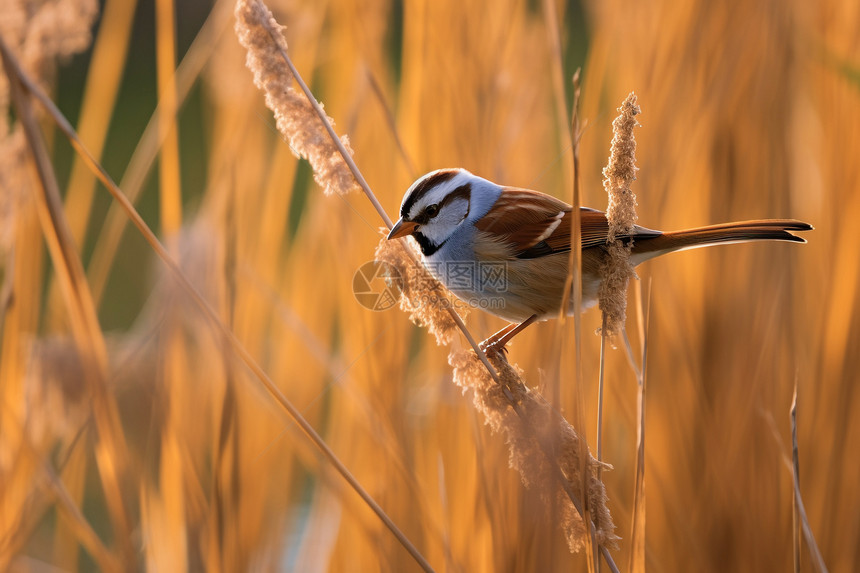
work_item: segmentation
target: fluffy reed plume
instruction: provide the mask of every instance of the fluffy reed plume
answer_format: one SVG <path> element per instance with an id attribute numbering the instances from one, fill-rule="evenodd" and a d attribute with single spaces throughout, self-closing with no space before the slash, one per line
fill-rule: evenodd
<path id="1" fill-rule="evenodd" d="M 629 259 L 632 246 L 632 240 L 625 244 L 615 238 L 617 234 L 631 232 L 637 218 L 635 194 L 631 191 L 631 184 L 636 178 L 635 152 L 636 146 L 633 130 L 638 124 L 635 116 L 641 113 L 635 94 L 631 92 L 617 110 L 621 113 L 613 122 L 613 135 L 609 163 L 604 169 L 604 186 L 608 194 L 607 216 L 609 224 L 607 243 L 608 256 L 601 267 L 602 279 L 598 295 L 600 308 L 605 315 L 606 334 L 616 334 L 623 329 L 626 316 L 627 288 L 630 278 L 636 276 Z"/>
<path id="2" fill-rule="evenodd" d="M 579 491 L 582 470 L 579 454 L 580 439 L 575 429 L 537 392 L 530 390 L 524 383 L 521 370 L 498 354 L 492 356 L 491 361 L 499 374 L 500 384 L 495 382 L 472 350 L 452 352 L 448 360 L 454 371 L 454 382 L 466 392 L 471 390 L 475 407 L 484 414 L 486 423 L 495 433 L 504 430 L 509 447 L 509 465 L 518 471 L 525 486 L 539 488 L 549 516 L 550 504 L 555 503 L 570 550 L 575 553 L 585 546 L 587 532 L 580 514 L 564 487 L 575 494 Z M 597 468 L 611 469 L 610 465 L 599 462 L 589 454 L 586 469 L 588 473 L 587 486 L 588 505 L 593 519 L 593 530 L 597 544 L 613 546 L 618 538 L 608 507 L 605 486 L 597 477 Z M 565 487 L 559 482 L 557 468 L 561 470 Z M 520 415 L 513 409 L 510 395 L 518 406 Z"/>
<path id="3" fill-rule="evenodd" d="M 246 66 L 253 72 L 255 85 L 265 92 L 266 105 L 275 115 L 277 126 L 282 135 L 288 139 L 292 151 L 299 157 L 307 159 L 313 168 L 314 178 L 327 194 L 346 193 L 358 188 L 354 177 L 334 143 L 330 139 L 319 117 L 306 97 L 292 88 L 293 75 L 285 60 L 287 45 L 283 33 L 285 28 L 279 25 L 266 5 L 261 0 L 238 0 L 235 10 L 236 21 L 235 30 L 241 44 L 247 51 Z M 348 138 L 345 134 L 340 139 L 351 155 Z M 329 122 L 334 126 L 334 121 L 328 117 Z"/>
<path id="4" fill-rule="evenodd" d="M 404 241 L 390 241 L 382 239 L 375 253 L 375 260 L 391 265 L 398 272 L 401 279 L 400 308 L 409 314 L 410 319 L 418 326 L 425 327 L 434 335 L 438 345 L 449 344 L 457 334 L 457 326 L 447 307 L 455 304 L 447 290 L 429 272 L 425 267 L 415 262 L 419 258 L 414 248 L 412 258 L 405 249 L 412 249 L 411 243 Z"/>
<path id="5" fill-rule="evenodd" d="M 57 60 L 81 52 L 89 46 L 91 39 L 91 25 L 98 12 L 98 3 L 94 0 L 0 0 L 0 36 L 6 44 L 18 57 L 24 68 L 44 87 L 53 79 Z M 10 113 L 10 96 L 8 79 L 5 74 L 0 74 L 0 254 L 11 244 L 17 203 L 27 194 L 29 173 L 21 168 L 26 164 L 26 143 L 20 125 L 12 126 L 9 121 Z"/>
<path id="6" fill-rule="evenodd" d="M 98 13 L 98 3 L 94 0 L 1 0 L 0 11 L 3 15 L 0 25 L 0 33 L 9 47 L 17 54 L 24 68 L 41 83 L 47 83 L 53 76 L 57 59 L 67 57 L 82 51 L 89 46 L 91 39 L 90 29 L 94 19 Z"/>

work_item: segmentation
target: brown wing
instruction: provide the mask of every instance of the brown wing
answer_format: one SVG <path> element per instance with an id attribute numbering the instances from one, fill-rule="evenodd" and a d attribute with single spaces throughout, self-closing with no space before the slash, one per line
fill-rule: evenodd
<path id="1" fill-rule="evenodd" d="M 506 187 L 490 210 L 475 224 L 478 229 L 496 237 L 501 241 L 510 245 L 517 252 L 527 249 L 548 238 L 556 232 L 570 212 L 571 208 L 568 204 L 548 195 L 528 190 Z"/>
<path id="2" fill-rule="evenodd" d="M 478 229 L 495 237 L 499 241 L 510 245 L 513 256 L 526 259 L 539 257 L 570 250 L 572 209 L 570 205 L 549 195 L 529 190 L 506 187 L 490 211 L 475 224 Z M 587 208 L 580 208 L 580 220 L 582 233 L 582 249 L 605 244 L 608 231 L 608 222 L 603 212 Z M 632 235 L 638 237 L 656 237 L 662 233 L 637 226 Z"/>

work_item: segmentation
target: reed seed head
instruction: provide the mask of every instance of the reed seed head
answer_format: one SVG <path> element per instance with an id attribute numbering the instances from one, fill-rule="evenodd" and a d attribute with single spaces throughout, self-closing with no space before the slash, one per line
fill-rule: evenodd
<path id="1" fill-rule="evenodd" d="M 503 356 L 493 355 L 490 359 L 500 378 L 500 384 L 496 383 L 472 350 L 452 352 L 448 360 L 454 371 L 454 382 L 472 395 L 474 406 L 485 416 L 485 422 L 495 432 L 504 432 L 509 448 L 509 466 L 518 471 L 526 487 L 538 487 L 548 515 L 552 502 L 559 510 L 560 526 L 564 532 L 571 552 L 577 552 L 586 545 L 587 530 L 580 514 L 566 491 L 579 492 L 583 468 L 579 454 L 580 438 L 575 429 L 539 393 L 528 388 L 522 378 L 522 371 L 515 365 L 511 365 Z M 605 486 L 597 477 L 597 468 L 611 469 L 610 465 L 599 462 L 589 454 L 585 469 L 587 473 L 587 494 L 596 542 L 602 545 L 613 546 L 618 538 L 614 532 L 615 527 L 608 508 Z M 521 415 L 512 408 L 512 400 L 517 406 Z M 563 479 L 565 484 L 560 483 L 558 468 Z"/>
<path id="2" fill-rule="evenodd" d="M 247 50 L 246 65 L 253 73 L 255 85 L 265 92 L 265 103 L 274 114 L 278 130 L 287 139 L 294 154 L 309 161 L 313 169 L 315 181 L 323 188 L 326 194 L 347 193 L 358 188 L 354 177 L 309 100 L 292 87 L 293 75 L 287 62 L 287 44 L 283 33 L 285 28 L 279 25 L 266 5 L 260 0 L 238 0 L 235 10 L 236 21 L 235 30 L 241 44 Z M 352 154 L 348 138 L 345 134 L 341 139 L 348 152 Z M 334 122 L 329 116 L 328 121 L 334 126 Z"/>
<path id="3" fill-rule="evenodd" d="M 435 336 L 437 344 L 442 345 L 449 344 L 457 335 L 457 325 L 447 309 L 451 305 L 455 304 L 449 292 L 424 266 L 416 262 L 420 257 L 410 241 L 390 241 L 382 238 L 375 254 L 376 260 L 390 265 L 397 270 L 402 280 L 400 303 L 400 308 L 409 314 L 410 320 L 418 326 L 425 327 Z M 406 249 L 413 249 L 411 258 Z"/>
<path id="4" fill-rule="evenodd" d="M 637 219 L 635 194 L 631 191 L 631 185 L 636 179 L 637 166 L 635 156 L 636 144 L 633 132 L 634 128 L 639 125 L 635 117 L 641 113 L 635 93 L 631 92 L 617 110 L 621 113 L 613 122 L 613 137 L 608 165 L 603 170 L 605 188 L 608 195 L 607 217 L 609 222 L 609 231 L 608 242 L 614 241 L 617 234 L 628 233 L 632 230 Z"/>
<path id="5" fill-rule="evenodd" d="M 98 13 L 98 3 L 94 0 L 0 0 L 0 36 L 32 78 L 46 89 L 55 76 L 56 62 L 85 50 L 90 45 L 92 24 Z M 8 250 L 14 239 L 15 217 L 19 210 L 19 204 L 29 193 L 31 174 L 28 170 L 26 141 L 19 125 L 10 122 L 10 86 L 6 73 L 0 73 L 0 256 Z"/>
<path id="6" fill-rule="evenodd" d="M 613 122 L 613 136 L 609 161 L 603 171 L 605 188 L 608 195 L 607 217 L 609 226 L 607 241 L 608 254 L 601 266 L 601 282 L 598 293 L 599 305 L 605 316 L 606 334 L 611 335 L 619 333 L 624 327 L 626 317 L 627 289 L 630 278 L 636 276 L 630 261 L 632 239 L 623 244 L 616 236 L 631 233 L 637 220 L 635 195 L 630 187 L 636 178 L 635 150 L 636 146 L 633 130 L 638 124 L 636 117 L 641 111 L 635 94 L 631 92 L 617 110 L 621 113 Z"/>

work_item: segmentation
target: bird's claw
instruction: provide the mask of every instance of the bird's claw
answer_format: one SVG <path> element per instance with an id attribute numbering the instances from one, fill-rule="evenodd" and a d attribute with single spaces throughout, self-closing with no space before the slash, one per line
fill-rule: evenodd
<path id="1" fill-rule="evenodd" d="M 479 346 L 480 350 L 488 357 L 499 355 L 506 358 L 508 350 L 505 344 L 499 344 L 499 340 L 494 340 L 491 338 L 480 343 Z"/>

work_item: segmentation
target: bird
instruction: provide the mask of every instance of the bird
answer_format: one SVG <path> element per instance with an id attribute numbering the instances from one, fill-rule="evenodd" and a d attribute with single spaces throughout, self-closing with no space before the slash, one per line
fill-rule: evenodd
<path id="1" fill-rule="evenodd" d="M 456 296 L 470 305 L 483 309 L 511 323 L 481 343 L 481 349 L 486 353 L 503 351 L 512 338 L 533 323 L 559 317 L 564 299 L 568 301 L 567 315 L 573 313 L 572 297 L 563 295 L 568 274 L 572 236 L 573 207 L 563 201 L 542 192 L 500 185 L 460 168 L 446 168 L 432 171 L 418 178 L 405 192 L 400 208 L 400 217 L 390 230 L 387 240 L 413 236 L 421 251 L 425 267 Z M 806 243 L 805 239 L 792 233 L 814 229 L 809 223 L 791 219 L 758 219 L 666 232 L 635 225 L 631 232 L 615 236 L 626 244 L 632 243 L 630 262 L 634 266 L 667 253 L 712 245 L 767 240 Z M 580 207 L 582 290 L 582 310 L 597 304 L 601 264 L 607 257 L 608 220 L 604 212 L 586 207 Z"/>

